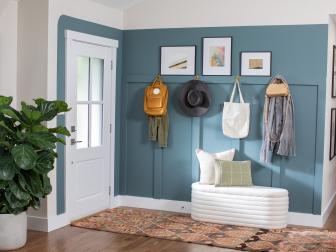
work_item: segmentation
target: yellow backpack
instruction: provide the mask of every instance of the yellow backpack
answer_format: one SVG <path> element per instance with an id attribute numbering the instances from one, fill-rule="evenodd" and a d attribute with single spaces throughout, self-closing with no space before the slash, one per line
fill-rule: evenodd
<path id="1" fill-rule="evenodd" d="M 144 111 L 147 115 L 152 116 L 162 116 L 166 114 L 167 113 L 168 95 L 168 90 L 167 86 L 163 83 L 159 75 L 155 78 L 155 79 L 153 83 L 145 89 L 144 102 Z"/>

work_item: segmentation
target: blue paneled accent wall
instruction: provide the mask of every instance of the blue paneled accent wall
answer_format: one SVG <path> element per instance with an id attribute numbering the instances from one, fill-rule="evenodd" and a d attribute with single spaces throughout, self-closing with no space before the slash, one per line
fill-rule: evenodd
<path id="1" fill-rule="evenodd" d="M 114 39 L 119 41 L 119 47 L 117 50 L 117 66 L 116 107 L 116 134 L 115 139 L 116 143 L 115 154 L 115 193 L 119 194 L 119 180 L 120 154 L 120 147 L 119 149 L 121 131 L 120 127 L 121 117 L 120 119 L 121 113 L 120 109 L 122 106 L 121 96 L 122 70 L 121 68 L 122 64 L 122 59 L 123 31 L 113 28 L 78 19 L 67 16 L 61 16 L 58 25 L 58 41 L 57 74 L 57 99 L 65 100 L 65 31 L 70 30 L 89 34 L 109 38 Z M 59 144 L 57 147 L 57 151 L 59 155 L 56 172 L 57 182 L 57 214 L 61 214 L 65 212 L 65 183 L 64 150 L 64 146 Z M 58 119 L 58 125 L 64 125 L 65 121 L 64 116 L 60 116 Z"/>
<path id="2" fill-rule="evenodd" d="M 233 148 L 237 150 L 236 160 L 253 160 L 253 180 L 256 185 L 261 185 L 285 188 L 289 190 L 290 202 L 290 211 L 317 214 L 321 213 L 322 178 L 323 164 L 325 91 L 327 65 L 327 47 L 328 25 L 314 25 L 200 28 L 131 30 L 123 31 L 62 15 L 59 21 L 58 32 L 57 90 L 59 99 L 65 99 L 65 44 L 64 31 L 68 29 L 119 40 L 117 72 L 117 91 L 115 183 L 115 194 L 129 195 L 162 199 L 190 201 L 192 182 L 197 181 L 199 177 L 199 165 L 194 152 L 195 148 L 203 148 L 208 151 L 215 152 Z M 192 118 L 183 114 L 178 103 L 178 96 L 183 83 L 193 78 L 192 76 L 163 76 L 164 82 L 168 85 L 170 94 L 169 103 L 170 129 L 167 149 L 161 149 L 147 139 L 147 119 L 143 111 L 143 96 L 145 87 L 151 82 L 160 69 L 160 46 L 197 45 L 196 65 L 197 73 L 201 75 L 202 55 L 202 37 L 220 37 L 230 35 L 233 39 L 232 69 L 233 76 L 201 76 L 202 80 L 208 83 L 213 95 L 213 104 L 209 112 L 201 118 Z M 231 92 L 234 78 L 239 72 L 239 57 L 241 51 L 272 51 L 272 65 L 273 75 L 279 73 L 284 75 L 289 81 L 295 104 L 297 156 L 293 158 L 282 158 L 276 157 L 271 165 L 266 165 L 258 161 L 262 138 L 262 114 L 265 90 L 270 77 L 242 77 L 241 81 L 245 100 L 251 104 L 251 124 L 248 138 L 241 140 L 232 140 L 223 135 L 221 125 L 223 103 L 227 100 Z M 57 163 L 57 214 L 65 213 L 64 165 L 64 146 L 58 146 L 59 159 Z M 57 119 L 60 124 L 64 124 L 64 116 Z"/>
<path id="3" fill-rule="evenodd" d="M 306 25 L 302 26 L 271 26 L 249 27 L 203 28 L 132 30 L 124 31 L 123 73 L 121 115 L 121 131 L 120 194 L 186 201 L 190 201 L 191 183 L 199 179 L 199 169 L 194 150 L 199 147 L 211 152 L 215 152 L 233 148 L 237 150 L 236 160 L 253 160 L 253 180 L 256 185 L 261 185 L 285 188 L 289 190 L 290 202 L 290 211 L 308 213 L 320 214 L 321 210 L 322 171 L 323 165 L 325 90 L 327 62 L 327 25 Z M 196 73 L 201 74 L 202 47 L 202 37 L 219 37 L 221 36 L 233 36 L 232 77 L 214 76 L 204 76 L 200 78 L 208 83 L 213 94 L 213 104 L 209 112 L 202 118 L 191 118 L 183 114 L 178 104 L 178 94 L 183 83 L 193 78 L 189 76 L 164 76 L 163 80 L 168 85 L 170 94 L 169 106 L 170 126 L 168 149 L 158 149 L 156 143 L 149 142 L 147 138 L 147 120 L 143 110 L 143 99 L 144 89 L 159 71 L 160 62 L 159 47 L 165 45 L 197 45 Z M 262 113 L 266 86 L 271 78 L 265 77 L 242 77 L 241 81 L 245 100 L 251 104 L 251 124 L 248 138 L 241 140 L 232 140 L 222 134 L 221 121 L 223 102 L 227 100 L 232 89 L 233 76 L 239 73 L 239 56 L 241 51 L 273 51 L 273 74 L 282 73 L 289 81 L 295 104 L 297 156 L 293 158 L 275 158 L 271 165 L 266 165 L 258 161 L 262 137 Z"/>

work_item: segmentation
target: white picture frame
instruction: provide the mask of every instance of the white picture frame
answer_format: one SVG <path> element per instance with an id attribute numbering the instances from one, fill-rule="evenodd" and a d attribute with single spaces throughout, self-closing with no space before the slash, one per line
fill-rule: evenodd
<path id="1" fill-rule="evenodd" d="M 242 76 L 263 76 L 268 77 L 272 75 L 272 52 L 268 51 L 264 51 L 262 52 L 241 52 L 240 63 L 241 61 L 240 74 Z"/>
<path id="2" fill-rule="evenodd" d="M 202 74 L 206 76 L 232 76 L 232 37 L 203 37 L 203 68 Z"/>
<path id="3" fill-rule="evenodd" d="M 183 75 L 194 76 L 196 71 L 196 46 L 160 46 L 161 58 L 161 66 L 160 75 Z"/>

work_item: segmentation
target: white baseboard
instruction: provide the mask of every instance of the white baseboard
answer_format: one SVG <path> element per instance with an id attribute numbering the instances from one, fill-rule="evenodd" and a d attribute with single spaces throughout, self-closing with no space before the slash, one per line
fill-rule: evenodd
<path id="1" fill-rule="evenodd" d="M 48 232 L 48 219 L 43 217 L 28 216 L 27 219 L 27 224 L 28 230 L 33 230 L 43 232 Z"/>
<path id="2" fill-rule="evenodd" d="M 179 201 L 167 200 L 147 198 L 131 196 L 119 196 L 120 204 L 119 206 L 123 206 L 149 209 L 170 211 L 184 213 L 191 213 L 191 202 Z M 323 227 L 324 223 L 321 215 L 317 215 L 301 213 L 289 212 L 288 217 L 288 224 L 292 225 L 296 225 L 314 227 Z"/>
<path id="3" fill-rule="evenodd" d="M 336 203 L 336 193 L 334 193 L 334 195 L 332 197 L 324 210 L 322 210 L 322 217 L 323 225 L 325 224 L 333 209 Z"/>
<path id="4" fill-rule="evenodd" d="M 169 211 L 183 213 L 190 213 L 191 211 L 191 203 L 189 202 L 181 201 L 177 201 L 161 199 L 157 199 L 141 197 L 129 196 L 120 196 L 120 202 L 119 206 L 133 207 L 137 208 L 141 208 L 157 210 Z"/>
<path id="5" fill-rule="evenodd" d="M 71 222 L 69 216 L 66 214 L 62 214 L 60 215 L 54 216 L 48 219 L 48 232 L 50 232 L 64 227 L 68 225 L 70 225 Z"/>
<path id="6" fill-rule="evenodd" d="M 168 211 L 183 213 L 191 213 L 191 202 L 149 198 L 132 196 L 118 195 L 120 196 L 111 197 L 111 202 L 110 207 L 113 208 L 122 206 L 129 207 Z M 302 213 L 289 212 L 288 217 L 288 224 L 295 225 L 321 228 L 330 214 L 333 207 L 336 202 L 336 193 L 333 198 L 330 202 L 325 210 L 322 215 L 317 215 Z M 29 216 L 28 219 L 28 229 L 40 231 L 45 232 L 50 232 L 57 229 L 64 227 L 70 224 L 70 218 L 65 214 L 55 216 L 48 218 L 44 218 Z"/>
<path id="7" fill-rule="evenodd" d="M 119 207 L 120 205 L 120 203 L 121 199 L 120 201 L 121 196 L 119 195 L 117 196 L 111 196 L 110 199 L 110 208 L 112 208 Z"/>
<path id="8" fill-rule="evenodd" d="M 289 212 L 288 215 L 288 224 L 291 225 L 305 226 L 309 227 L 313 227 L 322 228 L 324 224 L 323 222 L 322 215 L 316 215 L 304 213 Z"/>
<path id="9" fill-rule="evenodd" d="M 42 217 L 28 216 L 28 221 L 27 219 L 28 230 L 33 230 L 43 232 L 50 232 L 60 228 L 62 228 L 70 224 L 70 219 L 66 214 L 62 214 L 62 215 L 53 216 L 48 218 Z"/>

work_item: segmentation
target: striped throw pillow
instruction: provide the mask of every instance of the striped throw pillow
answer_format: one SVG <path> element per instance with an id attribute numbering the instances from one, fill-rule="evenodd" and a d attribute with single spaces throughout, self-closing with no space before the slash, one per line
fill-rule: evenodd
<path id="1" fill-rule="evenodd" d="M 251 161 L 228 161 L 216 159 L 215 162 L 215 185 L 216 187 L 225 186 L 252 186 L 251 165 Z"/>

